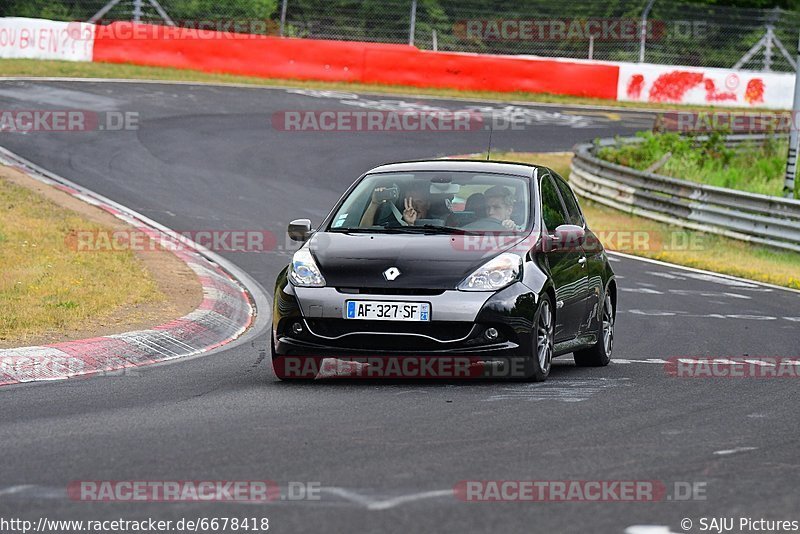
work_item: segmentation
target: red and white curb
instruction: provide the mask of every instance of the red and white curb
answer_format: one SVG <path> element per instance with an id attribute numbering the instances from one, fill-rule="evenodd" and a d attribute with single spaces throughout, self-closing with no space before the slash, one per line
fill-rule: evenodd
<path id="1" fill-rule="evenodd" d="M 0 162 L 110 213 L 164 245 L 195 272 L 202 286 L 203 301 L 194 312 L 151 329 L 54 344 L 0 350 L 0 386 L 36 381 L 57 380 L 121 370 L 206 353 L 236 340 L 253 325 L 257 309 L 269 310 L 264 293 L 260 286 L 237 268 L 204 248 L 187 242 L 166 228 L 133 211 L 49 172 L 0 147 Z M 259 317 L 262 328 L 266 318 Z"/>

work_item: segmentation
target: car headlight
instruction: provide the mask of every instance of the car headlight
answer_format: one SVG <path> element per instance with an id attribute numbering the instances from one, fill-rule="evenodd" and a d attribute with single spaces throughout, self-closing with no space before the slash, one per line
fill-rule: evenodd
<path id="1" fill-rule="evenodd" d="M 515 254 L 507 253 L 503 253 L 490 260 L 472 273 L 459 284 L 457 289 L 464 291 L 495 291 L 505 287 L 519 279 L 522 267 L 522 261 L 521 257 Z"/>
<path id="2" fill-rule="evenodd" d="M 300 287 L 324 287 L 326 283 L 310 251 L 305 246 L 294 253 L 290 269 L 289 277 L 293 284 Z"/>

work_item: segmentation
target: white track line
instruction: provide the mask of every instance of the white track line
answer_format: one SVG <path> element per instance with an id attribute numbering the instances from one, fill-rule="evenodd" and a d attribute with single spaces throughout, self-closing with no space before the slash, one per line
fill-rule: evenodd
<path id="1" fill-rule="evenodd" d="M 634 526 L 627 527 L 624 532 L 626 534 L 678 534 L 671 530 L 669 526 L 655 525 L 632 525 Z"/>
<path id="2" fill-rule="evenodd" d="M 607 254 L 621 257 L 632 260 L 649 263 L 680 270 L 704 274 L 715 277 L 767 287 L 796 293 L 800 295 L 800 290 L 758 281 L 738 277 L 694 268 L 642 257 L 614 251 L 607 251 Z"/>
<path id="3" fill-rule="evenodd" d="M 320 491 L 341 497 L 363 506 L 369 510 L 386 510 L 404 504 L 420 500 L 444 497 L 453 497 L 454 493 L 452 489 L 446 490 L 436 490 L 409 494 L 382 500 L 363 495 L 354 491 L 339 487 L 322 487 Z"/>
<path id="4" fill-rule="evenodd" d="M 386 500 L 376 502 L 368 506 L 368 509 L 373 510 L 383 510 L 395 507 L 402 504 L 419 500 L 443 497 L 451 497 L 455 494 L 452 489 L 448 490 L 437 490 L 424 492 L 402 496 Z"/>
<path id="5" fill-rule="evenodd" d="M 742 452 L 752 451 L 753 450 L 757 450 L 757 447 L 739 447 L 732 449 L 728 450 L 724 450 L 714 451 L 713 454 L 723 456 L 730 455 Z"/>
<path id="6" fill-rule="evenodd" d="M 0 489 L 0 496 L 14 494 L 35 487 L 34 485 L 17 485 L 19 486 L 14 486 L 6 488 Z"/>

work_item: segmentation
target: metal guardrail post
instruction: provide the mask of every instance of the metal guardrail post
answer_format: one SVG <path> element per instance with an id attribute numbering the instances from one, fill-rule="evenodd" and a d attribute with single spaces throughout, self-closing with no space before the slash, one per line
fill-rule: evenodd
<path id="1" fill-rule="evenodd" d="M 288 0 L 282 0 L 282 3 L 280 19 L 280 28 L 279 33 L 280 37 L 285 37 L 285 26 Z"/>
<path id="2" fill-rule="evenodd" d="M 643 63 L 645 59 L 645 52 L 647 33 L 647 29 L 648 17 L 651 10 L 655 1 L 656 0 L 649 0 L 643 12 L 641 21 L 640 38 L 639 63 Z"/>
<path id="3" fill-rule="evenodd" d="M 410 16 L 409 37 L 408 44 L 412 46 L 414 45 L 415 39 L 416 14 L 417 10 L 417 0 L 412 0 L 411 7 Z"/>
<path id="4" fill-rule="evenodd" d="M 800 136 L 798 136 L 798 121 L 800 118 L 800 37 L 798 43 L 795 84 L 793 102 L 793 107 L 790 125 L 790 136 L 787 161 L 787 166 L 783 191 L 785 197 L 790 198 L 794 197 L 798 152 L 800 149 Z"/>
<path id="5" fill-rule="evenodd" d="M 96 23 L 106 16 L 113 8 L 119 4 L 121 0 L 111 0 L 106 4 L 87 21 L 89 23 Z M 164 22 L 169 26 L 176 26 L 175 22 L 170 17 L 157 0 L 147 0 L 149 4 L 153 7 Z M 143 4 L 144 0 L 134 0 L 133 5 L 133 10 L 131 14 L 132 22 L 140 23 L 143 13 Z"/>

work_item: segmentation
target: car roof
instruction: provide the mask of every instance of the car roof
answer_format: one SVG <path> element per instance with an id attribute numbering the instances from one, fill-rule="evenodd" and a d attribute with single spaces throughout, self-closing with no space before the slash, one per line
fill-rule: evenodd
<path id="1" fill-rule="evenodd" d="M 378 166 L 370 170 L 367 174 L 393 172 L 449 171 L 454 172 L 462 171 L 469 172 L 496 173 L 531 178 L 534 172 L 540 166 L 514 162 L 456 159 L 438 159 L 434 160 L 421 160 L 391 163 Z"/>

